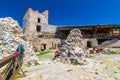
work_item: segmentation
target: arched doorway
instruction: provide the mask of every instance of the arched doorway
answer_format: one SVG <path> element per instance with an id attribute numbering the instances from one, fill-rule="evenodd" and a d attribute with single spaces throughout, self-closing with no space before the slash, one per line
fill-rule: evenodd
<path id="1" fill-rule="evenodd" d="M 46 43 L 42 43 L 41 46 L 41 51 L 43 48 L 43 51 L 46 50 L 47 44 Z"/>
<path id="2" fill-rule="evenodd" d="M 91 48 L 92 46 L 92 42 L 91 41 L 87 41 L 87 47 Z"/>

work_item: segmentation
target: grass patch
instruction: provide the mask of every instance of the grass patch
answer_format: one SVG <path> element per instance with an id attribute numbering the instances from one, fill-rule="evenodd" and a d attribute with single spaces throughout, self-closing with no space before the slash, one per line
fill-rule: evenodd
<path id="1" fill-rule="evenodd" d="M 54 54 L 51 54 L 55 52 L 52 50 L 45 50 L 47 51 L 40 52 L 36 55 L 37 57 L 42 58 L 49 58 L 50 56 L 50 58 L 54 56 Z"/>
<path id="2" fill-rule="evenodd" d="M 14 78 L 11 80 L 19 80 L 19 78 Z"/>
<path id="3" fill-rule="evenodd" d="M 116 52 L 110 51 L 112 52 L 106 52 L 103 54 L 110 54 L 108 55 L 115 54 L 120 54 L 120 52 Z"/>
<path id="4" fill-rule="evenodd" d="M 100 64 L 101 64 L 105 63 L 101 61 Z"/>
<path id="5" fill-rule="evenodd" d="M 75 65 L 79 65 L 81 64 L 77 61 L 76 61 L 71 64 Z"/>
<path id="6" fill-rule="evenodd" d="M 97 75 L 100 73 L 96 72 L 94 73 Z"/>
<path id="7" fill-rule="evenodd" d="M 33 63 L 36 65 L 41 65 L 36 61 Z"/>
<path id="8" fill-rule="evenodd" d="M 27 62 L 27 67 L 30 67 L 32 65 L 30 61 Z"/>
<path id="9" fill-rule="evenodd" d="M 25 36 L 21 38 L 25 41 L 28 41 L 26 37 Z"/>
<path id="10" fill-rule="evenodd" d="M 18 71 L 20 70 L 17 71 L 15 76 L 18 76 L 22 74 Z M 21 80 L 19 78 L 15 77 L 11 80 Z"/>
<path id="11" fill-rule="evenodd" d="M 25 69 L 24 73 L 28 73 L 27 69 L 26 71 Z"/>
<path id="12" fill-rule="evenodd" d="M 120 54 L 120 49 L 116 49 L 114 50 L 114 49 L 107 52 L 104 52 L 104 54 Z"/>
<path id="13" fill-rule="evenodd" d="M 117 68 L 120 70 L 120 67 Z"/>
<path id="14" fill-rule="evenodd" d="M 66 71 L 68 72 L 73 71 L 71 70 L 73 69 L 69 69 L 69 70 Z"/>
<path id="15" fill-rule="evenodd" d="M 2 74 L 6 73 L 8 69 L 9 68 L 5 68 L 1 73 Z"/>
<path id="16" fill-rule="evenodd" d="M 86 57 L 90 58 L 94 58 L 94 55 L 92 54 L 90 54 Z"/>

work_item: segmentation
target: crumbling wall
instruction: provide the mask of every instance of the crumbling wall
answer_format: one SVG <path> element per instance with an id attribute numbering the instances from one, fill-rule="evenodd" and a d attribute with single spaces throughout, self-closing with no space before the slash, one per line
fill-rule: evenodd
<path id="1" fill-rule="evenodd" d="M 41 48 L 41 44 L 46 44 L 46 48 L 47 50 L 50 49 L 57 49 L 58 47 L 58 43 L 61 43 L 61 40 L 56 38 L 57 39 L 54 38 L 50 39 L 39 39 L 40 41 L 39 45 L 40 43 L 40 47 L 38 48 Z"/>
<path id="2" fill-rule="evenodd" d="M 34 59 L 38 60 L 38 57 L 37 59 L 36 55 L 33 50 L 31 44 L 30 46 L 29 42 L 26 41 L 25 38 L 23 39 L 24 36 L 23 35 L 22 30 L 17 22 L 18 21 L 16 21 L 10 17 L 6 17 L 8 18 L 0 18 L 0 59 L 4 59 L 3 58 L 8 56 L 13 54 L 12 53 L 14 50 L 15 52 L 19 44 L 23 44 L 25 49 L 25 55 L 24 60 L 25 58 L 24 62 L 27 63 L 27 61 L 33 60 Z"/>
<path id="3" fill-rule="evenodd" d="M 82 64 L 84 60 L 84 57 L 86 53 L 84 42 L 84 40 L 80 30 L 78 29 L 72 29 L 70 32 L 70 33 L 67 38 L 64 45 L 63 44 L 61 48 L 60 46 L 60 51 L 61 51 L 59 59 L 62 61 L 64 61 L 68 63 L 72 63 L 79 62 L 77 63 Z"/>

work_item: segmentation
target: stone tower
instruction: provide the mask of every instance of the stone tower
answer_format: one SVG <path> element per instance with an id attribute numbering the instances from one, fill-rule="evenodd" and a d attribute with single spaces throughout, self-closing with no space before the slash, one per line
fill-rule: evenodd
<path id="1" fill-rule="evenodd" d="M 54 34 L 55 36 L 57 26 L 51 25 L 48 24 L 48 10 L 45 10 L 45 11 L 41 13 L 36 10 L 37 11 L 35 11 L 30 8 L 26 11 L 26 12 L 23 18 L 23 32 L 29 42 L 34 46 L 40 48 L 40 47 L 42 44 L 47 45 L 46 48 L 47 49 L 52 48 L 50 47 L 54 45 L 52 44 L 57 44 L 56 39 L 54 42 Z"/>
<path id="2" fill-rule="evenodd" d="M 35 45 L 38 44 L 39 40 L 38 39 L 38 35 L 42 34 L 43 32 L 47 32 L 48 22 L 48 11 L 47 10 L 42 13 L 38 12 L 37 10 L 35 11 L 30 8 L 26 11 L 26 12 L 23 18 L 23 29 L 22 27 L 24 35 L 26 36 L 31 43 L 31 44 Z"/>
<path id="3" fill-rule="evenodd" d="M 33 11 L 30 7 L 25 14 L 23 18 L 23 33 L 26 35 L 28 35 L 32 33 L 37 33 L 46 32 L 46 31 L 48 24 L 48 11 L 47 10 L 42 13 L 40 13 L 36 10 L 37 11 Z"/>

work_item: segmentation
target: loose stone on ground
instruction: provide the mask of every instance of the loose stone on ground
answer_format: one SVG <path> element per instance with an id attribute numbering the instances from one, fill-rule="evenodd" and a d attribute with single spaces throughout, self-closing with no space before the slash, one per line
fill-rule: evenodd
<path id="1" fill-rule="evenodd" d="M 76 65 L 68 64 L 64 64 L 60 62 L 52 62 L 52 60 L 44 59 L 40 61 L 43 62 L 39 65 L 35 65 L 30 67 L 26 67 L 22 69 L 27 70 L 28 73 L 26 73 L 26 77 L 22 78 L 22 80 L 29 80 L 29 78 L 31 78 L 30 80 L 120 80 L 120 67 L 119 69 L 120 63 L 119 65 L 120 61 L 120 58 L 119 60 L 120 55 L 119 54 L 117 55 L 98 54 L 93 54 L 94 58 L 87 58 L 87 61 L 90 62 L 86 65 Z"/>

